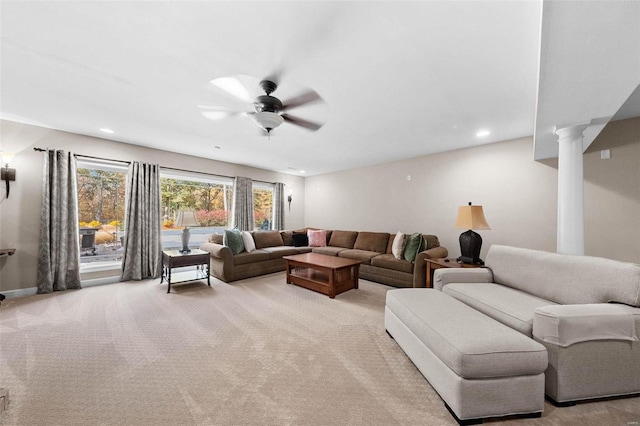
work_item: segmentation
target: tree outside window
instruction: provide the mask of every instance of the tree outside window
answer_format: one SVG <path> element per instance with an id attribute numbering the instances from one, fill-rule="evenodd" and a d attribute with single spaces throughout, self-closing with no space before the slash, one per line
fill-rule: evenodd
<path id="1" fill-rule="evenodd" d="M 269 230 L 273 229 L 273 194 L 274 192 L 272 184 L 268 184 L 253 182 L 254 224 L 254 230 Z"/>
<path id="2" fill-rule="evenodd" d="M 78 210 L 80 225 L 80 256 L 81 265 L 90 264 L 109 263 L 122 260 L 122 241 L 124 226 L 125 193 L 126 189 L 126 166 L 109 162 L 91 161 L 78 161 L 77 179 L 78 193 Z"/>
<path id="3" fill-rule="evenodd" d="M 206 175 L 190 174 L 184 173 L 180 174 L 169 172 L 161 171 L 161 188 L 163 223 L 162 230 L 162 240 L 163 248 L 176 248 L 181 247 L 181 240 L 180 235 L 183 228 L 174 226 L 179 211 L 194 211 L 200 227 L 190 228 L 191 233 L 190 246 L 195 249 L 213 233 L 221 233 L 223 229 L 228 228 L 231 222 L 231 213 L 233 197 L 233 180 L 222 178 L 210 178 Z"/>

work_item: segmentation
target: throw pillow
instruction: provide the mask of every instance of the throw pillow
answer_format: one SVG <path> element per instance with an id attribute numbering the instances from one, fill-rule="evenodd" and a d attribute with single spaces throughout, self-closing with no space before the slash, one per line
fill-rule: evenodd
<path id="1" fill-rule="evenodd" d="M 405 234 L 401 232 L 398 232 L 395 237 L 392 246 L 392 253 L 396 259 L 400 260 L 401 259 L 402 259 L 403 254 Z"/>
<path id="2" fill-rule="evenodd" d="M 421 233 L 413 233 L 410 237 L 405 248 L 404 253 L 404 259 L 412 263 L 414 262 L 417 254 L 421 251 L 423 244 L 423 238 Z"/>
<path id="3" fill-rule="evenodd" d="M 241 231 L 237 229 L 233 229 L 231 230 L 225 230 L 224 239 L 224 245 L 228 246 L 234 254 L 238 254 L 244 251 L 244 243 Z"/>
<path id="4" fill-rule="evenodd" d="M 326 247 L 327 232 L 324 230 L 308 230 L 308 242 L 310 247 Z"/>
<path id="5" fill-rule="evenodd" d="M 307 235 L 305 234 L 293 234 L 292 236 L 293 242 L 293 246 L 296 247 L 304 247 L 309 245 L 309 239 Z"/>
<path id="6" fill-rule="evenodd" d="M 253 237 L 249 231 L 242 231 L 242 237 L 244 245 L 245 250 L 250 253 L 251 252 L 256 250 L 255 242 L 254 241 Z"/>

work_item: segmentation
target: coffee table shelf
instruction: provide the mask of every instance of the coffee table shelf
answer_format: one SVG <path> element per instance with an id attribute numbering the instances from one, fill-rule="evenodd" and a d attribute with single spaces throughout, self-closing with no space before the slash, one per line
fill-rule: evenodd
<path id="1" fill-rule="evenodd" d="M 313 253 L 307 253 L 298 255 L 288 256 L 283 257 L 287 263 L 286 271 L 287 275 L 286 280 L 287 284 L 295 284 L 308 289 L 327 295 L 331 298 L 350 289 L 358 289 L 358 277 L 360 261 Z"/>

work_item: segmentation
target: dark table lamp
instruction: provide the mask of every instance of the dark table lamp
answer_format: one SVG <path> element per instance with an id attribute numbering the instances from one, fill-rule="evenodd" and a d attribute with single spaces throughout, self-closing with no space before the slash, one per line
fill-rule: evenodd
<path id="1" fill-rule="evenodd" d="M 185 226 L 181 235 L 183 248 L 179 251 L 182 253 L 190 253 L 189 245 L 190 231 L 188 228 L 190 226 L 200 226 L 195 216 L 195 212 L 191 211 L 180 211 L 174 226 L 178 227 Z"/>
<path id="2" fill-rule="evenodd" d="M 459 238 L 461 254 L 457 261 L 468 264 L 485 264 L 480 258 L 480 252 L 482 244 L 482 239 L 480 235 L 472 230 L 491 230 L 485 218 L 482 206 L 474 206 L 470 201 L 468 206 L 459 206 L 458 213 L 455 224 L 455 228 L 462 229 L 469 229 L 462 233 Z"/>

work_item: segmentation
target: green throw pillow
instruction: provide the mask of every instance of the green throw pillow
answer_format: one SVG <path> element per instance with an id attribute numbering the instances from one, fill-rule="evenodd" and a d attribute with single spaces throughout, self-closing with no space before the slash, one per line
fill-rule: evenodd
<path id="1" fill-rule="evenodd" d="M 225 245 L 229 247 L 234 254 L 238 254 L 245 250 L 244 242 L 241 231 L 237 229 L 230 230 L 225 230 Z"/>
<path id="2" fill-rule="evenodd" d="M 422 251 L 423 243 L 423 238 L 421 233 L 413 233 L 410 237 L 406 245 L 403 256 L 405 260 L 414 263 L 415 259 L 418 252 Z"/>

